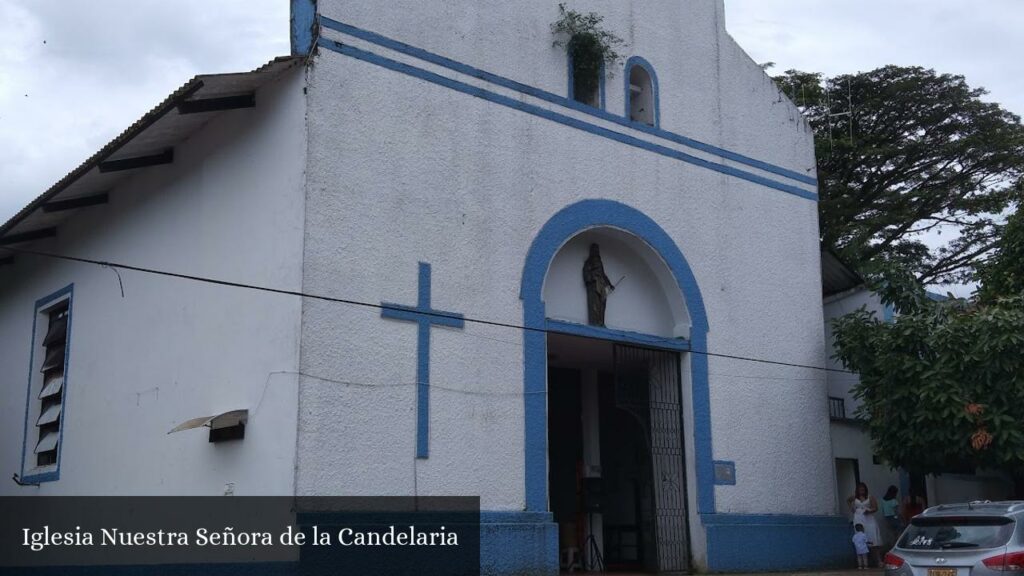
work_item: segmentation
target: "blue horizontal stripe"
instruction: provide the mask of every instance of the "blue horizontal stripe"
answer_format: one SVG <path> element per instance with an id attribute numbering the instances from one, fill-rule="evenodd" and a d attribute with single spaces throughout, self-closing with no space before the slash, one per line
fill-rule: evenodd
<path id="1" fill-rule="evenodd" d="M 549 523 L 554 522 L 552 512 L 528 511 L 482 511 L 480 513 L 480 520 L 481 524 L 530 524 Z"/>
<path id="2" fill-rule="evenodd" d="M 776 181 L 728 166 L 705 160 L 683 152 L 652 143 L 580 120 L 455 80 L 369 52 L 331 40 L 320 38 L 318 44 L 324 48 L 411 76 L 504 106 L 521 111 L 625 144 L 689 163 L 707 169 L 785 192 L 808 200 L 817 201 L 818 197 L 816 193 Z"/>
<path id="3" fill-rule="evenodd" d="M 687 351 L 691 348 L 687 339 L 679 338 L 660 337 L 633 332 L 579 324 L 570 322 L 548 319 L 546 323 L 548 331 L 572 335 L 605 340 L 654 348 L 679 351 Z"/>
<path id="4" fill-rule="evenodd" d="M 726 159 L 807 184 L 817 186 L 816 179 L 803 174 L 718 147 L 700 141 L 639 122 L 634 122 L 601 109 L 588 106 L 571 99 L 488 72 L 408 44 L 319 15 L 321 24 L 328 28 L 434 64 L 470 76 L 593 116 L 692 148 L 716 155 Z"/>

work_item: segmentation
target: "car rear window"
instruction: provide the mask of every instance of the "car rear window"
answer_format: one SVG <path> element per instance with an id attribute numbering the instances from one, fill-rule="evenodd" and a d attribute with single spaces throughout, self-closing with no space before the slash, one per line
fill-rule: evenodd
<path id="1" fill-rule="evenodd" d="M 958 517 L 948 516 L 946 517 L 933 517 L 915 518 L 899 540 L 898 547 L 905 549 L 923 549 L 927 550 L 965 548 L 994 548 L 1006 545 L 1014 531 L 1014 520 L 1004 517 L 984 517 L 980 516 Z"/>

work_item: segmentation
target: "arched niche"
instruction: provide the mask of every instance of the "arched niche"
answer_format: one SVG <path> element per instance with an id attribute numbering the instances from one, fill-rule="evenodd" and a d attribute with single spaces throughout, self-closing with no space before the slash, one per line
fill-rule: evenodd
<path id="1" fill-rule="evenodd" d="M 626 87 L 625 88 L 626 116 L 632 121 L 655 127 L 659 126 L 659 101 L 657 77 L 652 66 L 643 58 L 635 56 L 627 61 L 625 68 Z"/>
<path id="2" fill-rule="evenodd" d="M 694 471 L 696 476 L 696 513 L 715 514 L 715 504 L 707 352 L 708 319 L 700 289 L 691 268 L 671 236 L 648 216 L 629 206 L 612 200 L 590 199 L 566 206 L 555 214 L 541 227 L 528 250 L 524 264 L 520 295 L 523 305 L 523 350 L 524 362 L 523 385 L 524 419 L 525 509 L 532 513 L 548 513 L 547 469 L 547 315 L 544 294 L 546 279 L 556 256 L 573 238 L 590 231 L 618 231 L 628 242 L 636 241 L 647 247 L 667 268 L 686 305 L 682 307 L 689 318 L 690 330 L 685 371 L 689 372 L 692 406 Z M 650 253 L 640 249 L 639 254 L 650 260 Z M 655 273 L 663 267 L 650 266 Z"/>
<path id="3" fill-rule="evenodd" d="M 605 320 L 606 328 L 669 338 L 689 338 L 690 319 L 679 287 L 665 263 L 644 241 L 629 233 L 610 227 L 599 227 L 586 230 L 574 236 L 559 249 L 552 261 L 544 283 L 543 296 L 547 318 L 580 324 L 587 324 L 587 293 L 582 272 L 591 244 L 599 245 L 605 273 L 617 288 L 608 295 Z"/>

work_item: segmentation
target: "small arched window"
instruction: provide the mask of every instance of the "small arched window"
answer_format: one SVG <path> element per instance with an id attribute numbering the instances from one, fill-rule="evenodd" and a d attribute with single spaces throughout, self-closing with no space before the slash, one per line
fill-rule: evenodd
<path id="1" fill-rule="evenodd" d="M 599 69 L 584 69 L 576 64 L 570 55 L 569 60 L 569 91 L 570 99 L 595 108 L 604 108 L 605 102 L 605 71 L 603 62 Z"/>
<path id="2" fill-rule="evenodd" d="M 653 68 L 647 61 L 640 57 L 634 56 L 627 61 L 625 68 L 626 85 L 625 89 L 626 115 L 632 121 L 655 127 L 659 126 L 659 102 L 657 78 Z"/>

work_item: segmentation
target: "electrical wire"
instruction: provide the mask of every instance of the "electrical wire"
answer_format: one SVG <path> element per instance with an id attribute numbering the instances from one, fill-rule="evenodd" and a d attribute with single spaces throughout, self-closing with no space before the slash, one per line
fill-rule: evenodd
<path id="1" fill-rule="evenodd" d="M 274 376 L 283 375 L 306 379 L 325 384 L 332 384 L 351 388 L 373 390 L 377 391 L 419 387 L 421 383 L 417 382 L 369 382 L 333 379 L 300 371 L 274 371 L 268 373 L 260 398 L 252 412 L 252 417 L 257 414 L 267 394 Z M 454 387 L 445 383 L 429 382 L 430 391 L 438 391 L 468 396 L 517 398 L 529 395 L 542 395 L 548 393 L 545 391 L 536 391 L 526 392 L 522 391 L 506 392 L 476 390 Z"/>
<path id="2" fill-rule="evenodd" d="M 375 303 L 250 284 L 118 263 L 22 248 L 0 247 L 0 249 L 18 254 L 54 259 L 131 271 L 234 288 L 238 288 L 341 304 L 370 309 L 405 311 L 404 309 L 381 303 Z M 547 334 L 562 334 L 559 331 L 485 319 L 467 317 L 436 311 L 416 312 L 421 316 L 461 320 L 468 324 L 474 324 Z M 712 357 L 757 363 L 855 375 L 855 372 L 833 368 L 704 351 L 690 349 L 688 353 Z M 663 338 L 659 341 L 669 344 L 679 342 L 670 338 Z M 502 340 L 481 336 L 481 337 L 501 342 Z"/>

